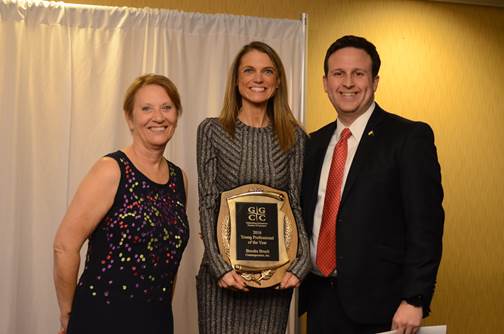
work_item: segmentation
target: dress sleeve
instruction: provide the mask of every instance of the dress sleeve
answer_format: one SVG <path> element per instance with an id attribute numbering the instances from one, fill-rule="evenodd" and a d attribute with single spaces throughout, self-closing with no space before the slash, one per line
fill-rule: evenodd
<path id="1" fill-rule="evenodd" d="M 289 198 L 294 216 L 296 221 L 299 236 L 297 256 L 295 260 L 288 270 L 302 280 L 310 270 L 309 241 L 304 227 L 300 202 L 300 195 L 303 166 L 304 152 L 306 139 L 306 135 L 302 129 L 298 127 L 296 130 L 296 142 L 290 153 L 289 166 L 289 186 L 288 190 Z"/>
<path id="2" fill-rule="evenodd" d="M 199 125 L 197 133 L 197 158 L 198 180 L 200 226 L 206 254 L 205 255 L 209 265 L 211 273 L 217 278 L 219 278 L 232 269 L 231 265 L 224 261 L 218 250 L 216 235 L 216 226 L 217 210 L 219 203 L 219 192 L 216 185 L 217 161 L 217 157 L 213 143 L 215 139 L 212 130 L 215 125 L 213 119 L 206 119 Z"/>

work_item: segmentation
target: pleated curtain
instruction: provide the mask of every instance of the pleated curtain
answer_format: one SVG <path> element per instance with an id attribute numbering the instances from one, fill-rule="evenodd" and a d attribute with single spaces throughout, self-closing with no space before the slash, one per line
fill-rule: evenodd
<path id="1" fill-rule="evenodd" d="M 186 13 L 174 10 L 142 9 L 64 4 L 60 2 L 0 0 L 0 279 L 0 334 L 55 334 L 59 327 L 57 305 L 52 277 L 52 244 L 55 232 L 80 181 L 95 161 L 109 152 L 125 147 L 132 141 L 122 113 L 122 102 L 125 90 L 134 78 L 145 73 L 160 73 L 172 79 L 180 90 L 184 112 L 164 155 L 185 170 L 189 178 L 188 209 L 192 236 L 180 267 L 174 301 L 175 333 L 197 333 L 197 309 L 194 279 L 204 250 L 199 235 L 196 159 L 196 127 L 206 117 L 218 115 L 223 99 L 227 71 L 234 56 L 243 45 L 253 40 L 265 41 L 274 47 L 281 56 L 287 72 L 290 103 L 296 116 L 302 113 L 302 95 L 304 40 L 302 21 L 215 14 Z"/>

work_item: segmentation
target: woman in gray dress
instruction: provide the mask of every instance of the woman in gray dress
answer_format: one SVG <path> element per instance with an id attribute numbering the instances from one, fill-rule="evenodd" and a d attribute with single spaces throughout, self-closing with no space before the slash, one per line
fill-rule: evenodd
<path id="1" fill-rule="evenodd" d="M 199 125 L 197 151 L 200 221 L 205 250 L 197 279 L 199 328 L 201 334 L 212 333 L 285 333 L 293 288 L 297 287 L 308 272 L 310 265 L 307 237 L 303 227 L 299 197 L 306 135 L 293 116 L 288 103 L 285 70 L 277 53 L 267 43 L 253 42 L 244 46 L 235 58 L 229 73 L 223 107 L 219 118 L 207 118 Z M 257 289 L 247 287 L 244 280 L 219 253 L 216 235 L 216 220 L 218 213 L 221 192 L 249 183 L 264 184 L 287 192 L 296 221 L 299 237 L 297 256 L 277 287 Z"/>

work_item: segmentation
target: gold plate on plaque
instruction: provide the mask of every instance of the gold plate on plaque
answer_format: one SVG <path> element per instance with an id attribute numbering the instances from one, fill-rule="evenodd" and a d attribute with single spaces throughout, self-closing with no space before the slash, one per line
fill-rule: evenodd
<path id="1" fill-rule="evenodd" d="M 287 192 L 259 184 L 247 184 L 222 193 L 219 214 L 217 224 L 217 235 L 219 250 L 224 259 L 245 279 L 247 285 L 257 288 L 266 288 L 278 284 L 297 254 L 298 234 L 297 228 L 288 197 Z"/>

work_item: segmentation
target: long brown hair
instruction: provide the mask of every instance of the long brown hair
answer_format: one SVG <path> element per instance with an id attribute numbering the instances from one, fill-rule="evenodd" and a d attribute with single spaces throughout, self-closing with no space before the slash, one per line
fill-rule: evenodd
<path id="1" fill-rule="evenodd" d="M 285 151 L 289 150 L 294 144 L 296 140 L 295 127 L 299 124 L 294 117 L 288 103 L 288 94 L 286 84 L 286 79 L 285 70 L 280 58 L 273 48 L 265 43 L 258 41 L 253 41 L 242 48 L 235 58 L 230 69 L 228 74 L 227 83 L 223 106 L 219 119 L 221 123 L 230 136 L 234 137 L 235 131 L 235 125 L 238 114 L 242 105 L 242 98 L 239 92 L 237 83 L 238 77 L 238 71 L 242 57 L 250 51 L 255 50 L 267 54 L 271 60 L 275 68 L 279 84 L 273 96 L 268 100 L 267 109 L 267 114 L 272 124 L 279 141 L 280 147 Z"/>

